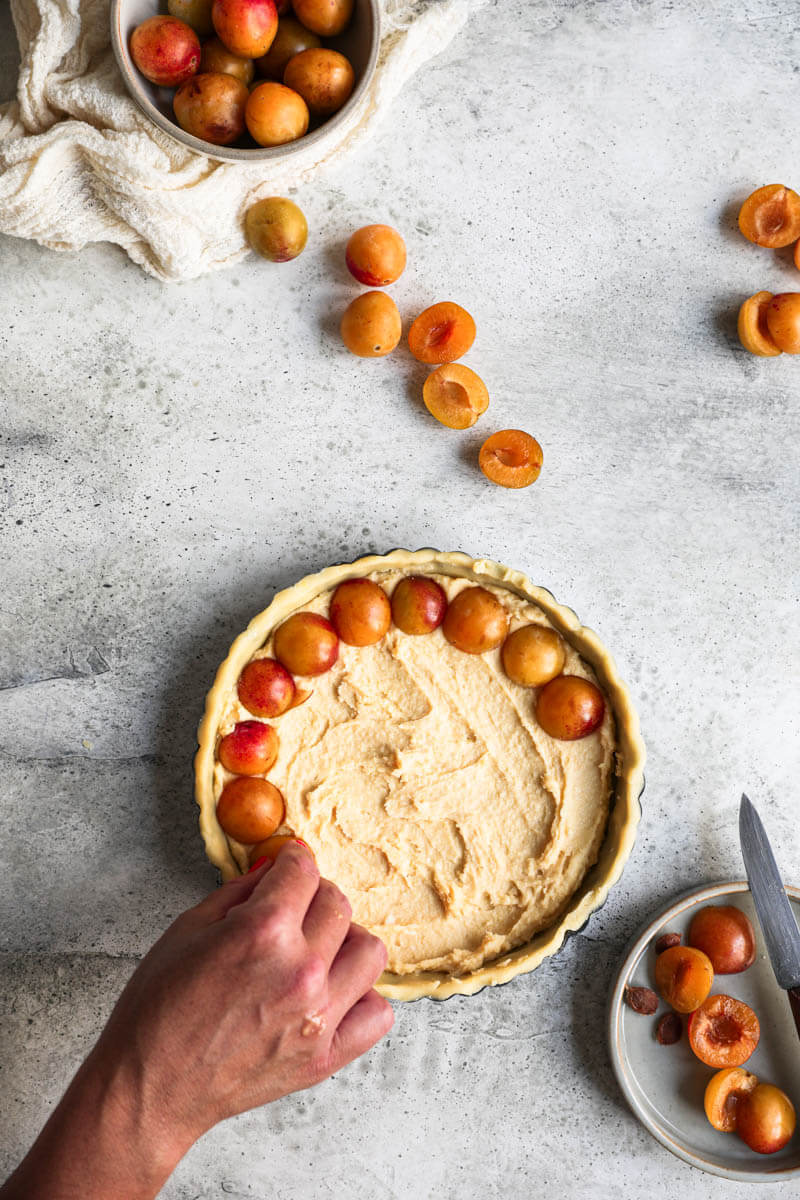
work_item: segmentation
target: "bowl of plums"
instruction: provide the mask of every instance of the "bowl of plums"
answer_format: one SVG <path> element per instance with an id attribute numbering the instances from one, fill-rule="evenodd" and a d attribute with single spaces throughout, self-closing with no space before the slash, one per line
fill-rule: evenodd
<path id="1" fill-rule="evenodd" d="M 380 38 L 380 0 L 111 0 L 111 41 L 127 90 L 154 124 L 188 148 L 220 161 L 262 161 L 280 158 L 337 136 L 337 132 L 363 101 L 376 65 Z"/>

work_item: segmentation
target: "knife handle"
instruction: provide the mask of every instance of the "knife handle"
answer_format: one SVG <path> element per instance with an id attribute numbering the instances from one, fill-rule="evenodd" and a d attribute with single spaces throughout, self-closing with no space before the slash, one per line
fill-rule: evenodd
<path id="1" fill-rule="evenodd" d="M 788 995 L 795 1024 L 799 1035 L 800 1035 L 800 986 L 788 989 Z"/>

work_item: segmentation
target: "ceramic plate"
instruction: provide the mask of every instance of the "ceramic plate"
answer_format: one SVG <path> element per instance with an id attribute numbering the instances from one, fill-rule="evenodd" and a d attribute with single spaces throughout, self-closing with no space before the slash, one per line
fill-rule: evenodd
<path id="1" fill-rule="evenodd" d="M 705 1117 L 703 1105 L 705 1086 L 715 1071 L 701 1063 L 690 1050 L 685 1030 L 679 1044 L 660 1046 L 654 1037 L 658 1016 L 670 1009 L 661 1001 L 656 1016 L 638 1015 L 622 1000 L 626 984 L 653 986 L 655 957 L 653 943 L 662 932 L 681 932 L 684 942 L 692 916 L 698 908 L 710 904 L 738 906 L 750 917 L 756 933 L 757 953 L 755 964 L 740 974 L 716 976 L 712 993 L 727 993 L 749 1004 L 759 1017 L 761 1032 L 759 1046 L 744 1066 L 763 1080 L 783 1088 L 800 1111 L 800 1042 L 785 993 L 778 987 L 768 958 L 747 883 L 738 881 L 707 886 L 689 893 L 658 914 L 640 932 L 624 960 L 612 986 L 609 1019 L 609 1038 L 612 1064 L 620 1086 L 636 1116 L 667 1149 L 697 1168 L 732 1180 L 762 1183 L 800 1178 L 800 1128 L 782 1151 L 766 1156 L 753 1152 L 735 1135 L 715 1131 Z M 800 920 L 800 888 L 786 887 L 796 917 Z"/>

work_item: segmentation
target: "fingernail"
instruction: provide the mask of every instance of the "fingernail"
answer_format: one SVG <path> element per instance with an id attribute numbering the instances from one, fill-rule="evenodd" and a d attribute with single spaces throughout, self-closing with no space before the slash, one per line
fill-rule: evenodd
<path id="1" fill-rule="evenodd" d="M 305 849 L 310 851 L 310 848 L 306 842 L 301 838 L 295 837 L 293 840 L 298 844 L 305 848 Z"/>
<path id="2" fill-rule="evenodd" d="M 256 871 L 267 862 L 271 860 L 266 856 L 262 856 L 255 861 L 250 867 L 248 871 L 248 874 Z"/>

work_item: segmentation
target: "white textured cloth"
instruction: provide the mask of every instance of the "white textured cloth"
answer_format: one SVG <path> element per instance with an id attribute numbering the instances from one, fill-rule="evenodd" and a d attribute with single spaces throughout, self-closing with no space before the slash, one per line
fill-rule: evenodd
<path id="1" fill-rule="evenodd" d="M 110 46 L 109 0 L 10 0 L 22 58 L 16 100 L 0 107 L 0 232 L 32 239 L 54 249 L 77 250 L 92 242 L 107 241 L 120 245 L 136 263 L 162 280 L 184 280 L 235 263 L 248 252 L 243 233 L 243 212 L 253 200 L 302 184 L 366 138 L 408 78 L 426 61 L 444 48 L 483 0 L 384 0 L 384 27 L 378 67 L 367 99 L 330 149 L 307 148 L 282 164 L 221 164 L 188 150 L 151 124 L 126 92 Z"/>

